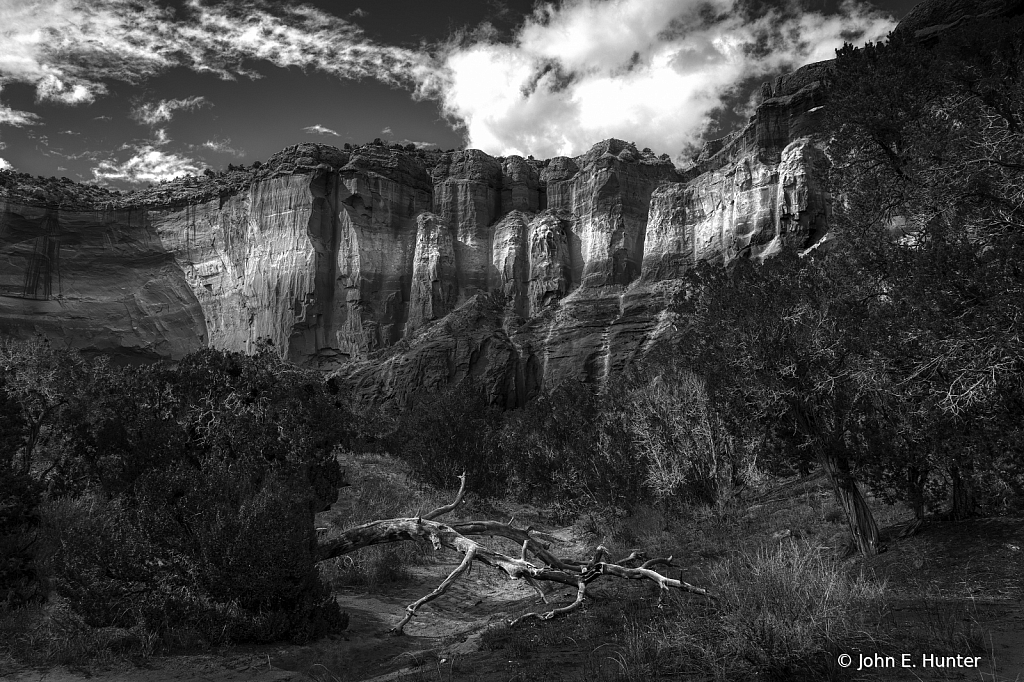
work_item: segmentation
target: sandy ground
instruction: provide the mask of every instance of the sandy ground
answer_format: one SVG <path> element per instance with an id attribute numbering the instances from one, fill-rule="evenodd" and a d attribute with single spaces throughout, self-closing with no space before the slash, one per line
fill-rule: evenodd
<path id="1" fill-rule="evenodd" d="M 75 682 L 99 678 L 116 682 L 168 682 L 182 680 L 200 680 L 213 682 L 310 680 L 338 682 L 399 680 L 407 678 L 449 679 L 453 661 L 479 650 L 480 635 L 488 626 L 532 610 L 548 610 L 524 581 L 511 581 L 497 571 L 479 565 L 451 586 L 446 594 L 421 608 L 400 637 L 389 631 L 401 619 L 407 605 L 431 591 L 458 563 L 454 554 L 437 564 L 412 568 L 413 579 L 398 585 L 385 585 L 376 594 L 355 588 L 338 591 L 338 602 L 349 615 L 349 628 L 341 635 L 306 646 L 232 647 L 201 654 L 162 656 L 148 658 L 142 667 L 80 670 L 61 668 L 45 670 L 22 670 L 7 678 L 14 682 Z M 472 675 L 482 680 L 496 679 L 508 669 L 507 656 L 495 651 L 493 665 L 478 665 Z M 576 593 L 567 589 L 549 593 L 549 599 L 569 603 Z"/>

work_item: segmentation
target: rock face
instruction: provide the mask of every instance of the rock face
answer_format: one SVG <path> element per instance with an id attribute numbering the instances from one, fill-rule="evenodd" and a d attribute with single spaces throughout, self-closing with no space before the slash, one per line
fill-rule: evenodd
<path id="1" fill-rule="evenodd" d="M 750 124 L 736 135 L 709 144 L 695 167 L 681 174 L 669 161 L 620 140 L 604 140 L 579 157 L 535 161 L 518 157 L 494 158 L 475 150 L 426 155 L 374 145 L 348 151 L 308 144 L 287 149 L 250 177 L 190 194 L 176 185 L 136 206 L 126 198 L 90 208 L 8 193 L 0 221 L 0 333 L 22 337 L 40 332 L 87 351 L 115 351 L 140 358 L 177 357 L 205 345 L 244 351 L 268 337 L 290 362 L 337 370 L 368 397 L 402 399 L 414 390 L 474 376 L 485 382 L 496 402 L 515 405 L 542 388 L 566 380 L 600 380 L 646 350 L 673 328 L 665 309 L 684 272 L 697 260 L 765 256 L 781 248 L 805 248 L 827 228 L 828 202 L 817 183 L 822 156 L 808 137 L 821 94 L 813 71 L 777 81 Z"/>
<path id="2" fill-rule="evenodd" d="M 898 25 L 895 32 L 904 36 L 920 39 L 930 37 L 974 19 L 982 18 L 996 20 L 1024 14 L 1024 0 L 926 0 L 916 6 Z"/>
<path id="3" fill-rule="evenodd" d="M 40 333 L 80 348 L 140 360 L 180 356 L 209 342 L 205 313 L 179 264 L 162 242 L 147 211 L 61 210 L 6 201 L 0 204 L 0 332 L 24 339 Z"/>
<path id="4" fill-rule="evenodd" d="M 268 337 L 291 362 L 334 370 L 366 397 L 401 400 L 415 390 L 473 377 L 483 381 L 497 404 L 519 404 L 542 388 L 567 380 L 602 380 L 674 330 L 666 305 L 681 285 L 680 277 L 697 261 L 767 256 L 783 248 L 806 249 L 828 229 L 829 203 L 820 185 L 824 160 L 812 137 L 823 96 L 819 80 L 829 64 L 816 64 L 764 86 L 756 114 L 741 132 L 708 143 L 692 168 L 681 172 L 668 161 L 620 140 L 605 140 L 578 157 L 549 159 L 495 158 L 476 150 L 425 154 L 371 145 L 346 151 L 306 143 L 287 149 L 256 171 L 214 180 L 192 179 L 128 197 L 106 195 L 71 203 L 67 186 L 55 193 L 6 191 L 0 219 L 0 333 L 22 337 L 40 332 L 87 351 L 113 351 L 138 358 L 177 357 L 206 345 L 244 351 Z"/>

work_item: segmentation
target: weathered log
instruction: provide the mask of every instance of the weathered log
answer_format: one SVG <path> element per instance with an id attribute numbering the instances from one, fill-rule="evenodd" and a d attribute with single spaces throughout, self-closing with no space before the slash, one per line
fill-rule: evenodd
<path id="1" fill-rule="evenodd" d="M 672 566 L 672 557 L 648 559 L 636 549 L 618 563 L 608 562 L 608 550 L 602 546 L 597 547 L 593 557 L 588 561 L 558 558 L 549 551 L 549 545 L 537 538 L 556 539 L 530 528 L 518 529 L 511 524 L 494 521 L 470 521 L 450 525 L 434 520 L 459 508 L 464 499 L 466 482 L 463 474 L 458 494 L 453 502 L 416 517 L 379 520 L 342 530 L 329 528 L 318 537 L 318 561 L 339 557 L 369 546 L 412 540 L 429 542 L 435 550 L 445 547 L 461 553 L 463 559 L 438 587 L 406 608 L 406 614 L 391 632 L 399 635 L 421 606 L 443 595 L 454 581 L 466 572 L 475 561 L 497 568 L 513 580 L 522 578 L 534 588 L 546 604 L 548 600 L 540 586 L 540 582 L 552 582 L 577 587 L 577 598 L 568 606 L 556 608 L 544 614 L 529 613 L 511 621 L 510 626 L 532 618 L 545 620 L 568 614 L 580 607 L 586 596 L 586 585 L 604 575 L 627 579 L 652 581 L 659 586 L 659 605 L 663 594 L 672 588 L 714 598 L 707 590 L 664 576 L 651 568 L 660 565 Z M 516 542 L 520 547 L 519 558 L 494 551 L 467 536 L 502 537 Z M 639 568 L 620 565 L 645 560 Z M 538 565 L 527 559 L 529 553 L 544 565 Z"/>

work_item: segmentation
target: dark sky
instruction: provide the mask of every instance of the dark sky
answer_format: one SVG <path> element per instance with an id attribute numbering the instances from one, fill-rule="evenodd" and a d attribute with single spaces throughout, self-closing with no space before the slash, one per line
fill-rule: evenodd
<path id="1" fill-rule="evenodd" d="M 211 168 L 263 160 L 287 145 L 309 140 L 338 145 L 382 140 L 444 149 L 471 146 L 496 154 L 573 155 L 605 137 L 620 137 L 679 158 L 703 138 L 720 136 L 750 112 L 752 91 L 777 74 L 832 55 L 845 39 L 857 43 L 881 38 L 915 5 L 915 0 L 581 0 L 543 5 L 529 0 L 353 0 L 294 2 L 262 0 L 0 0 L 0 164 L 33 174 L 94 181 L 124 188 Z"/>

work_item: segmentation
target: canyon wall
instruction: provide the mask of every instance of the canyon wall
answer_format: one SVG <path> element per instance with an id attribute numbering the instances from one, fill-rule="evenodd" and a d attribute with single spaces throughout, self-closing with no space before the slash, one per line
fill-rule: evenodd
<path id="1" fill-rule="evenodd" d="M 174 358 L 204 346 L 247 351 L 267 337 L 290 362 L 336 371 L 366 397 L 403 400 L 410 392 L 472 377 L 483 381 L 497 404 L 518 404 L 542 388 L 566 380 L 601 380 L 674 331 L 668 304 L 695 261 L 767 256 L 783 248 L 806 249 L 828 228 L 828 201 L 820 187 L 823 159 L 811 136 L 821 99 L 820 74 L 827 65 L 813 65 L 762 89 L 763 101 L 748 126 L 728 138 L 708 143 L 693 167 L 681 172 L 668 159 L 616 139 L 601 142 L 579 157 L 550 159 L 496 158 L 475 150 L 428 154 L 372 145 L 345 151 L 309 143 L 286 149 L 241 182 L 211 190 L 196 179 L 152 190 L 149 195 L 107 196 L 70 204 L 56 195 L 6 193 L 0 214 L 0 333 L 23 338 L 39 333 L 88 352 L 116 352 L 129 359 Z"/>

